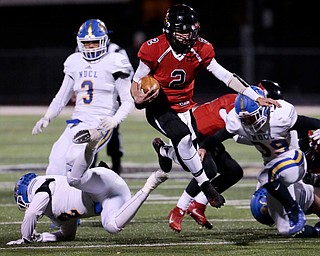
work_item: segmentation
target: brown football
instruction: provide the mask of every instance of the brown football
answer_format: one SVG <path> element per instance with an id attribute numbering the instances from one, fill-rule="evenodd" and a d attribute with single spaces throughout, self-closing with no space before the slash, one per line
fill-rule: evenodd
<path id="1" fill-rule="evenodd" d="M 137 83 L 141 84 L 141 89 L 145 92 L 143 93 L 147 93 L 149 89 L 158 90 L 160 89 L 160 86 L 157 80 L 151 76 L 149 75 L 144 77 Z"/>

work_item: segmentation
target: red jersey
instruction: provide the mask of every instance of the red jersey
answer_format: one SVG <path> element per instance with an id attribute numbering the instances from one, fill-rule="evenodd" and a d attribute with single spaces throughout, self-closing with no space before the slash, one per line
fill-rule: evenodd
<path id="1" fill-rule="evenodd" d="M 138 58 L 151 69 L 151 75 L 157 80 L 168 99 L 171 108 L 180 113 L 189 110 L 197 104 L 192 100 L 194 89 L 194 81 L 197 74 L 201 68 L 206 68 L 215 56 L 214 48 L 211 43 L 202 38 L 198 38 L 195 44 L 187 54 L 181 55 L 177 55 L 171 50 L 170 45 L 166 38 L 165 33 L 159 36 L 143 43 L 138 53 Z"/>
<path id="2" fill-rule="evenodd" d="M 226 126 L 225 122 L 219 114 L 220 109 L 225 109 L 228 114 L 234 106 L 235 99 L 237 96 L 237 94 L 226 94 L 210 102 L 200 105 L 193 113 L 196 120 L 199 133 L 205 136 L 210 136 L 217 132 L 220 129 Z"/>

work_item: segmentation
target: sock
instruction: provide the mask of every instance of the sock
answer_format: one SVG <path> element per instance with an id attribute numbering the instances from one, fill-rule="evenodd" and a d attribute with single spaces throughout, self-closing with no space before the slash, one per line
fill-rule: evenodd
<path id="1" fill-rule="evenodd" d="M 208 201 L 206 197 L 203 193 L 204 192 L 200 192 L 194 199 L 195 201 L 204 205 L 207 205 L 208 203 Z"/>
<path id="2" fill-rule="evenodd" d="M 186 191 L 185 190 L 179 199 L 177 203 L 177 207 L 178 207 L 183 210 L 186 211 L 188 208 L 193 199 L 194 198 L 189 195 L 188 195 Z"/>
<path id="3" fill-rule="evenodd" d="M 141 190 L 140 190 L 130 199 L 118 210 L 116 215 L 115 216 L 115 222 L 118 228 L 122 229 L 126 224 L 130 222 L 133 217 L 134 217 L 141 206 L 148 196 L 148 194 L 147 194 Z"/>
<path id="4" fill-rule="evenodd" d="M 76 159 L 74 164 L 71 170 L 70 177 L 76 179 L 80 179 L 83 175 L 83 174 L 90 166 L 93 160 L 93 155 L 94 149 L 92 149 L 87 146 L 86 147 L 84 153 L 84 155 L 79 155 Z"/>

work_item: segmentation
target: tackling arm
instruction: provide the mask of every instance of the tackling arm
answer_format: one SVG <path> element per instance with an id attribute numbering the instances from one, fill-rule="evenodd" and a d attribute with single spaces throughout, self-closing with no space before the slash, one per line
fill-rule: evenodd
<path id="1" fill-rule="evenodd" d="M 258 94 L 241 78 L 237 75 L 230 72 L 223 67 L 214 59 L 212 59 L 212 60 L 208 66 L 207 65 L 207 70 L 209 71 L 228 86 L 229 87 L 237 92 L 249 97 L 253 100 L 258 102 L 261 106 L 270 106 L 274 105 L 278 107 L 282 106 L 276 101 L 272 99 L 262 97 Z"/>

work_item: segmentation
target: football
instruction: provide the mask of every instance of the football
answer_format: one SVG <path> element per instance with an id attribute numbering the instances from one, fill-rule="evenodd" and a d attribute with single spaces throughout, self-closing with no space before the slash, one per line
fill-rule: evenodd
<path id="1" fill-rule="evenodd" d="M 149 75 L 144 77 L 137 83 L 141 84 L 141 88 L 145 94 L 146 93 L 149 91 L 149 89 L 153 89 L 155 91 L 160 89 L 160 86 L 157 80 L 151 76 Z"/>

